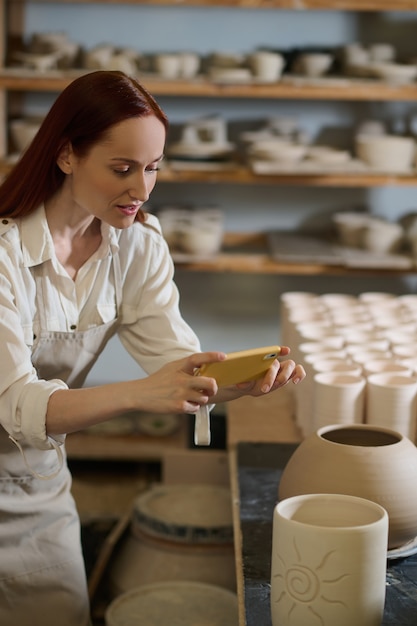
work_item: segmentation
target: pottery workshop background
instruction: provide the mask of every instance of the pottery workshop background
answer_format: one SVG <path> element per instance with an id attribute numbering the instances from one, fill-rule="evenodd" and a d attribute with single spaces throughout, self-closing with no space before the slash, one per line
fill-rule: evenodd
<path id="1" fill-rule="evenodd" d="M 24 29 L 27 34 L 65 30 L 69 38 L 88 48 L 104 43 L 133 48 L 145 54 L 176 50 L 191 50 L 203 55 L 219 52 L 246 54 L 262 46 L 280 49 L 295 47 L 339 47 L 354 42 L 370 43 L 388 41 L 396 46 L 401 55 L 417 55 L 415 40 L 417 13 L 361 14 L 338 11 L 293 11 L 134 5 L 114 4 L 47 4 L 33 2 L 26 7 Z M 416 290 L 415 278 L 330 277 L 188 272 L 177 265 L 176 280 L 181 293 L 183 314 L 201 337 L 203 349 L 221 349 L 228 351 L 275 343 L 279 337 L 279 301 L 281 293 L 290 290 L 310 290 L 318 293 L 333 292 L 357 293 L 372 289 L 400 293 Z M 308 224 L 316 226 L 328 220 L 334 211 L 364 207 L 371 213 L 392 220 L 417 209 L 417 189 L 404 187 L 363 188 L 301 187 L 263 184 L 257 185 L 164 184 L 158 183 L 151 200 L 151 206 L 194 204 L 202 207 L 215 206 L 223 211 L 225 231 L 260 232 L 276 229 L 294 231 Z M 230 125 L 247 121 L 252 122 L 278 116 L 296 118 L 300 128 L 313 140 L 326 128 L 336 130 L 344 142 L 361 121 L 373 118 L 382 119 L 399 130 L 417 114 L 417 104 L 397 102 L 298 101 L 284 100 L 157 97 L 173 124 L 178 125 L 203 116 L 218 115 Z M 115 339 L 104 353 L 94 369 L 89 382 L 123 379 L 137 375 L 136 368 Z M 53 94 L 32 94 L 26 96 L 26 112 L 40 114 L 52 102 Z"/>

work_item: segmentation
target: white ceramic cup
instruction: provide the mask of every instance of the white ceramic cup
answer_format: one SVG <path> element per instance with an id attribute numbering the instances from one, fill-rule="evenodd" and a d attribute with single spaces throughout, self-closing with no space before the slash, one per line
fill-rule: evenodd
<path id="1" fill-rule="evenodd" d="M 312 427 L 313 431 L 321 427 L 333 424 L 359 424 L 363 422 L 365 410 L 365 392 L 366 380 L 363 376 L 350 373 L 335 372 L 330 371 L 315 374 L 313 380 L 312 415 Z"/>
<path id="2" fill-rule="evenodd" d="M 192 52 L 179 52 L 180 68 L 179 72 L 181 77 L 187 79 L 191 79 L 195 77 L 200 69 L 201 61 L 199 54 Z"/>
<path id="3" fill-rule="evenodd" d="M 170 79 L 175 79 L 179 77 L 181 72 L 181 59 L 179 54 L 173 53 L 161 53 L 156 55 L 154 60 L 156 72 L 163 78 Z"/>
<path id="4" fill-rule="evenodd" d="M 321 358 L 317 359 L 312 363 L 312 367 L 314 374 L 329 372 L 334 372 L 346 374 L 351 374 L 355 376 L 362 376 L 362 365 L 353 362 L 347 357 L 342 358 Z"/>
<path id="5" fill-rule="evenodd" d="M 395 360 L 395 357 L 389 358 L 385 358 L 381 357 L 379 358 L 373 359 L 363 364 L 363 372 L 365 376 L 369 376 L 373 374 L 386 373 L 392 373 L 404 375 L 408 376 L 412 376 L 413 372 L 413 369 Z"/>
<path id="6" fill-rule="evenodd" d="M 285 498 L 274 508 L 272 551 L 271 584 L 271 617 L 273 626 L 303 626 L 315 624 L 345 626 L 380 626 L 383 616 L 385 596 L 388 531 L 388 514 L 383 507 L 369 500 L 341 494 L 309 494 Z"/>
<path id="7" fill-rule="evenodd" d="M 367 424 L 382 426 L 396 431 L 415 442 L 416 432 L 417 400 L 417 377 L 394 372 L 373 373 L 367 376 L 366 393 L 365 420 Z"/>
<path id="8" fill-rule="evenodd" d="M 269 51 L 256 51 L 249 56 L 249 64 L 255 78 L 261 81 L 268 82 L 276 82 L 281 76 L 285 63 L 284 57 L 281 54 Z"/>

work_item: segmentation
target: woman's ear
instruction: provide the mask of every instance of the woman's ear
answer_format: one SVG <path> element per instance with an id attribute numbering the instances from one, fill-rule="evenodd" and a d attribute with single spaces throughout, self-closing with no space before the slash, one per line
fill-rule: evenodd
<path id="1" fill-rule="evenodd" d="M 71 144 L 68 141 L 61 149 L 59 153 L 56 161 L 58 166 L 64 174 L 72 174 L 72 161 L 73 153 Z"/>

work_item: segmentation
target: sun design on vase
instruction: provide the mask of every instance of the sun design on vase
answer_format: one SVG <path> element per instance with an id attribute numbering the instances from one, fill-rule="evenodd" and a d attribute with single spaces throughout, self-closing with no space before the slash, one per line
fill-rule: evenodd
<path id="1" fill-rule="evenodd" d="M 337 597 L 337 585 L 349 577 L 348 573 L 333 574 L 332 557 L 336 554 L 336 550 L 330 550 L 323 554 L 316 564 L 307 565 L 302 562 L 301 553 L 293 539 L 294 557 L 291 563 L 286 563 L 278 553 L 281 573 L 274 574 L 275 583 L 271 592 L 273 592 L 272 603 L 281 604 L 288 618 L 288 623 L 299 624 L 300 613 L 304 613 L 307 609 L 309 616 L 309 626 L 325 626 L 325 618 L 320 613 L 320 606 L 331 605 L 335 608 L 338 604 L 341 608 L 347 608 L 346 604 Z"/>

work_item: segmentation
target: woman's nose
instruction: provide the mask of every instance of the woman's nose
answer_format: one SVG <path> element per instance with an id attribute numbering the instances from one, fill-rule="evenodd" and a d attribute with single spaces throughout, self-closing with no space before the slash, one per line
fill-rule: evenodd
<path id="1" fill-rule="evenodd" d="M 148 182 L 144 174 L 138 174 L 130 187 L 129 192 L 130 197 L 134 200 L 139 200 L 142 202 L 146 202 L 149 198 L 150 194 L 150 190 Z"/>

